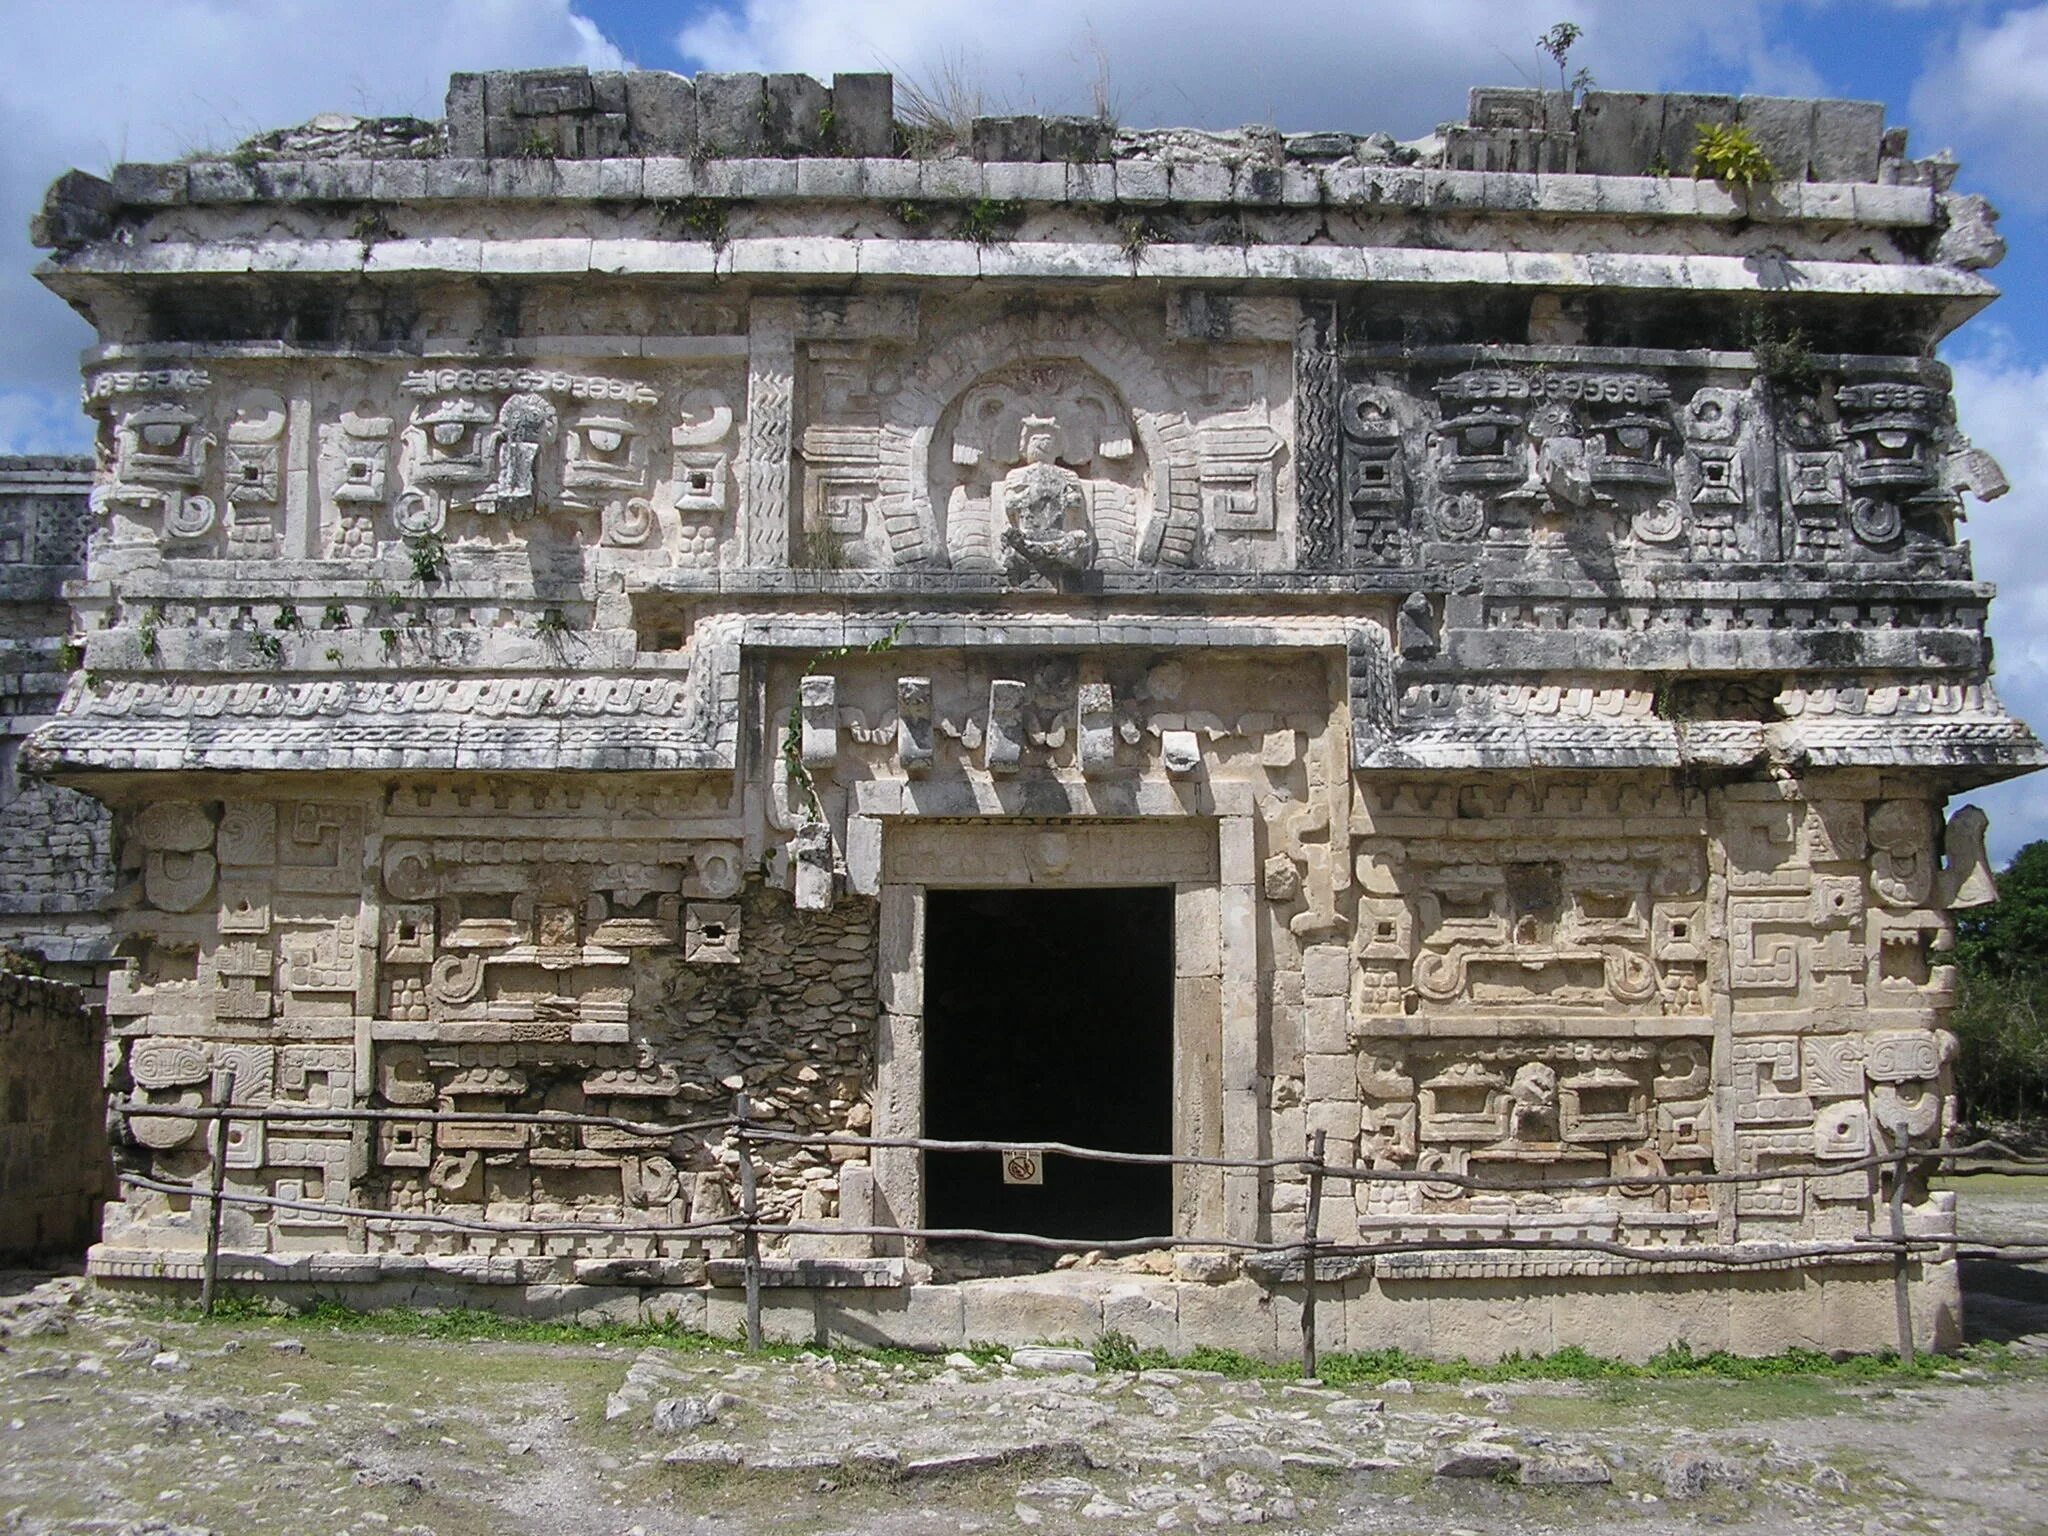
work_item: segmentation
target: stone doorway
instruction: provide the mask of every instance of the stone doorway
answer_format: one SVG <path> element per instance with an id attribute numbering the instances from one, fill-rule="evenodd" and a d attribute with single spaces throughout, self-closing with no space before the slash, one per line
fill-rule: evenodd
<path id="1" fill-rule="evenodd" d="M 926 912 L 924 1124 L 928 1135 L 938 1139 L 1067 1142 L 1122 1151 L 1169 1152 L 1174 1130 L 1174 891 L 1169 887 L 932 890 Z M 1174 1230 L 1172 1171 L 1164 1166 L 1102 1164 L 1049 1155 L 1044 1161 L 1042 1185 L 1007 1184 L 995 1153 L 927 1153 L 924 1160 L 926 1223 L 935 1228 L 966 1227 L 1102 1240 L 1167 1234 Z M 1046 1268 L 1054 1255 L 1041 1249 L 989 1253 L 989 1245 L 934 1244 L 934 1262 L 947 1269 Z"/>

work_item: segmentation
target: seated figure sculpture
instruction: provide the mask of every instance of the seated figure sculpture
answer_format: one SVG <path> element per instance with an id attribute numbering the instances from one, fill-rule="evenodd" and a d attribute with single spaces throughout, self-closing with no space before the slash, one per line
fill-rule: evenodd
<path id="1" fill-rule="evenodd" d="M 1012 578 L 1036 570 L 1084 571 L 1092 564 L 1095 542 L 1087 524 L 1088 494 L 1080 475 L 1057 463 L 1060 429 L 1056 417 L 1026 416 L 1020 426 L 1020 451 L 1024 461 L 1001 480 L 995 501 L 1008 525 L 1000 535 Z"/>

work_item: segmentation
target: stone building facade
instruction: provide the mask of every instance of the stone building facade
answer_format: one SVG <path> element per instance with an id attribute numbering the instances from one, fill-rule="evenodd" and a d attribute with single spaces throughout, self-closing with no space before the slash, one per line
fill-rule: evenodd
<path id="1" fill-rule="evenodd" d="M 549 73 L 456 77 L 445 123 L 325 118 L 213 159 L 61 179 L 39 220 L 46 284 L 96 324 L 83 396 L 101 431 L 89 570 L 71 590 L 86 666 L 29 747 L 37 770 L 110 806 L 116 830 L 108 1084 L 123 1169 L 164 1185 L 208 1176 L 195 1127 L 135 1110 L 206 1102 L 224 1068 L 238 1105 L 595 1112 L 638 1123 L 722 1114 L 740 1090 L 770 1129 L 1075 1142 L 1250 1162 L 1326 1154 L 1391 1176 L 1324 1191 L 1326 1241 L 1597 1240 L 1661 1254 L 1443 1248 L 1351 1258 L 1331 1270 L 1325 1344 L 1433 1349 L 1877 1346 L 1893 1337 L 1890 1260 L 1807 1251 L 1880 1230 L 1886 1182 L 1865 1160 L 1950 1126 L 1951 911 L 1990 898 L 1981 816 L 1947 796 L 2039 765 L 2041 745 L 1998 705 L 1961 512 L 2004 484 L 1958 431 L 1933 343 L 1992 298 L 1993 216 L 1863 103 L 1486 91 L 1434 138 L 1124 131 L 1088 119 L 981 119 L 955 144 L 897 126 L 887 78 Z M 1201 1165 L 1091 1184 L 1064 1159 L 1004 1169 L 910 1146 L 764 1144 L 763 1211 L 812 1230 L 770 1243 L 772 1327 L 922 1343 L 1129 1331 L 1144 1341 L 1291 1350 L 1301 1261 L 1240 1246 L 1299 1240 L 1308 1196 L 1300 1167 Z M 228 1213 L 228 1274 L 382 1296 L 567 1286 L 570 1299 L 732 1325 L 731 1243 L 683 1235 L 451 1231 L 364 1221 L 362 1208 L 518 1224 L 679 1222 L 723 1216 L 739 1194 L 728 1134 L 312 1118 L 240 1126 L 227 1151 Z M 993 1277 L 957 1243 L 874 1233 L 905 1225 L 1189 1240 L 1177 1258 Z M 199 1202 L 131 1184 L 91 1261 L 105 1280 L 189 1281 L 204 1233 Z M 1747 125 L 1785 179 L 1746 190 L 1683 177 L 1699 121 Z M 1954 1260 L 1933 1248 L 1910 1267 L 1922 1342 L 1955 1336 Z M 1953 1202 L 1910 1186 L 1913 1231 L 1953 1232 Z M 1734 1185 L 1634 1182 L 1712 1170 L 1783 1175 Z"/>
<path id="2" fill-rule="evenodd" d="M 89 457 L 0 456 L 0 688 L 0 875 L 0 946 L 50 974 L 94 988 L 111 954 L 111 937 L 104 909 L 111 893 L 111 819 L 104 805 L 85 794 L 18 774 L 19 751 L 30 730 L 56 712 L 68 675 L 78 664 L 62 583 L 84 574 L 94 464 Z"/>

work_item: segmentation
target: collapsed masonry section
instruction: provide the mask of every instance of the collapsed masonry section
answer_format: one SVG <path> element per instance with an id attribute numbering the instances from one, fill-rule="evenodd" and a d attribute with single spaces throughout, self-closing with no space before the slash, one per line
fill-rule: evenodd
<path id="1" fill-rule="evenodd" d="M 985 911 L 986 1017 L 1029 1021 L 1059 950 L 963 892 L 1147 887 L 1172 914 L 1171 1050 L 1132 1053 L 1183 1157 L 1288 1158 L 1319 1132 L 1332 1157 L 1389 1175 L 1322 1202 L 1319 1233 L 1337 1243 L 1529 1235 L 1654 1247 L 1677 1271 L 1628 1254 L 1407 1251 L 1350 1262 L 1342 1316 L 1363 1348 L 1427 1293 L 1431 1346 L 1488 1349 L 1489 1282 L 1540 1279 L 1542 1323 L 1680 1283 L 1720 1324 L 1646 1310 L 1627 1344 L 1888 1343 L 1892 1314 L 1818 1301 L 1793 1340 L 1741 1332 L 1728 1250 L 1838 1299 L 1889 1273 L 1840 1248 L 1878 1230 L 1890 1190 L 1872 1161 L 1949 1136 L 1953 911 L 1990 899 L 1981 816 L 1948 795 L 2041 765 L 2041 744 L 1998 705 L 1962 513 L 2005 481 L 1960 431 L 1933 342 L 1987 301 L 1988 216 L 1838 103 L 1779 113 L 1805 179 L 1745 191 L 1606 170 L 1600 97 L 1539 129 L 1486 108 L 1428 157 L 1131 145 L 1061 161 L 1013 124 L 999 156 L 705 155 L 706 82 L 495 77 L 457 86 L 483 158 L 439 153 L 440 135 L 277 139 L 242 163 L 123 170 L 104 195 L 60 182 L 43 279 L 99 326 L 82 398 L 101 428 L 88 570 L 70 589 L 85 668 L 27 751 L 36 769 L 111 806 L 116 836 L 109 1081 L 128 1187 L 93 1263 L 105 1277 L 193 1276 L 212 1154 L 186 1111 L 229 1104 L 230 1274 L 324 1282 L 409 1278 L 670 1288 L 707 1315 L 731 1274 L 730 1238 L 666 1230 L 727 1215 L 741 1196 L 733 1137 L 646 1128 L 717 1113 L 744 1091 L 768 1130 L 878 1138 L 760 1154 L 781 1278 L 851 1287 L 871 1333 L 948 1306 L 963 1339 L 1043 1327 L 926 1295 L 928 1221 L 931 1165 L 910 1147 L 957 1071 L 927 1036 L 983 1006 L 959 978 L 961 912 Z M 1223 1247 L 1299 1240 L 1309 1203 L 1299 1168 L 1183 1166 L 1169 1187 L 1178 1276 L 1133 1277 L 1187 1343 L 1256 1339 L 1287 1262 Z M 1911 1266 L 1929 1339 L 1954 1325 L 1954 1260 L 1934 1249 Z M 1019 1038 L 987 1099 L 1046 1097 L 1062 1066 Z M 1902 1192 L 1914 1233 L 1952 1234 L 1954 1208 L 1913 1173 Z M 604 1117 L 606 1124 L 348 1119 L 361 1110 Z M 934 901 L 945 924 L 936 1004 L 924 945 Z M 1834 160 L 1852 117 L 1870 130 L 1869 164 Z M 1661 134 L 1696 108 L 1636 103 Z M 1704 1170 L 1751 1176 L 1733 1186 L 1658 1182 Z"/>

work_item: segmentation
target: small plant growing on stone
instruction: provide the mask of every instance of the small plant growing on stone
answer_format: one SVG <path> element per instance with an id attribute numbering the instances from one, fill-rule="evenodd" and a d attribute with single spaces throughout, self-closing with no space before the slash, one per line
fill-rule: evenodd
<path id="1" fill-rule="evenodd" d="M 1754 357 L 1757 373 L 1773 386 L 1788 393 L 1811 390 L 1819 381 L 1822 370 L 1803 329 L 1795 324 L 1781 328 L 1773 317 L 1761 311 L 1751 311 L 1743 317 L 1742 344 Z"/>
<path id="2" fill-rule="evenodd" d="M 800 787 L 807 816 L 815 821 L 823 815 L 814 779 L 802 760 L 802 708 L 800 699 L 791 705 L 786 717 L 781 749 L 790 782 Z M 884 635 L 863 645 L 848 644 L 815 653 L 802 669 L 804 675 L 818 674 L 834 661 L 856 654 L 879 654 L 894 650 L 909 619 L 900 620 Z"/>
<path id="3" fill-rule="evenodd" d="M 280 606 L 273 622 L 273 627 L 279 630 L 296 631 L 302 629 L 303 625 L 295 605 L 287 603 Z"/>
<path id="4" fill-rule="evenodd" d="M 960 236 L 984 247 L 1002 242 L 1023 221 L 1024 209 L 1020 202 L 983 197 L 968 205 L 963 210 L 959 227 Z"/>
<path id="5" fill-rule="evenodd" d="M 828 153 L 837 154 L 841 152 L 841 148 L 835 110 L 829 106 L 820 110 L 817 122 L 817 136 L 820 143 Z"/>
<path id="6" fill-rule="evenodd" d="M 154 662 L 159 656 L 158 630 L 163 618 L 162 609 L 152 606 L 142 616 L 137 626 L 138 650 L 145 659 Z"/>
<path id="7" fill-rule="evenodd" d="M 1105 1372 L 1136 1373 L 1143 1368 L 1144 1361 L 1135 1339 L 1123 1330 L 1112 1329 L 1102 1332 L 1092 1351 L 1098 1370 Z"/>
<path id="8" fill-rule="evenodd" d="M 446 577 L 447 557 L 444 543 L 438 534 L 428 533 L 406 538 L 406 542 L 413 579 L 423 585 L 437 583 Z"/>
<path id="9" fill-rule="evenodd" d="M 397 629 L 390 627 L 385 627 L 378 631 L 379 639 L 382 647 L 387 656 L 395 655 L 399 649 L 400 637 Z"/>
<path id="10" fill-rule="evenodd" d="M 57 659 L 60 669 L 68 673 L 80 669 L 84 656 L 84 646 L 77 640 L 67 638 L 57 649 Z"/>
<path id="11" fill-rule="evenodd" d="M 979 70 L 962 53 L 942 53 L 928 77 L 897 76 L 894 87 L 899 144 L 904 153 L 921 158 L 946 153 L 970 142 L 973 119 L 986 113 L 986 101 Z"/>
<path id="12" fill-rule="evenodd" d="M 339 665 L 343 660 L 343 654 L 340 648 L 335 646 L 328 646 L 324 652 L 324 658 L 330 663 Z"/>
<path id="13" fill-rule="evenodd" d="M 919 229 L 926 227 L 930 222 L 931 215 L 927 205 L 913 200 L 904 200 L 895 205 L 894 214 L 898 222 L 909 228 Z"/>
<path id="14" fill-rule="evenodd" d="M 574 631 L 560 608 L 549 607 L 538 615 L 534 622 L 534 630 L 541 647 L 553 664 L 565 667 L 569 662 L 568 650 Z"/>
<path id="15" fill-rule="evenodd" d="M 256 631 L 250 635 L 252 647 L 263 660 L 274 665 L 282 661 L 284 653 L 283 641 L 274 633 L 267 631 Z"/>
<path id="16" fill-rule="evenodd" d="M 847 568 L 848 563 L 844 545 L 840 537 L 829 529 L 812 526 L 803 530 L 799 562 L 803 568 L 814 570 L 835 570 Z"/>
<path id="17" fill-rule="evenodd" d="M 1124 255 L 1135 264 L 1141 260 L 1148 247 L 1162 238 L 1162 231 L 1148 218 L 1140 216 L 1123 219 L 1117 226 L 1118 244 Z"/>
<path id="18" fill-rule="evenodd" d="M 1092 66 L 1089 88 L 1093 118 L 1114 132 L 1123 115 L 1120 93 L 1114 81 L 1108 52 L 1091 23 L 1086 28 L 1086 45 Z"/>
<path id="19" fill-rule="evenodd" d="M 374 205 L 363 208 L 356 216 L 351 226 L 351 237 L 367 246 L 381 240 L 393 237 L 396 232 L 390 223 L 384 207 Z"/>
<path id="20" fill-rule="evenodd" d="M 1696 126 L 1693 174 L 1695 179 L 1709 178 L 1726 187 L 1748 190 L 1761 184 L 1766 185 L 1778 179 L 1775 168 L 1749 129 L 1741 125 L 1700 122 Z"/>
<path id="21" fill-rule="evenodd" d="M 684 238 L 705 241 L 715 246 L 722 246 L 728 237 L 728 216 L 726 204 L 718 200 L 699 196 L 658 200 L 655 206 L 657 218 L 664 228 L 670 229 Z"/>
<path id="22" fill-rule="evenodd" d="M 1567 72 L 1569 55 L 1573 46 L 1585 35 L 1583 26 L 1568 21 L 1554 24 L 1535 40 L 1537 49 L 1550 58 L 1558 73 L 1559 91 L 1576 97 L 1594 84 L 1590 71 L 1582 68 L 1568 79 Z"/>
<path id="23" fill-rule="evenodd" d="M 556 150 L 554 145 L 540 129 L 534 128 L 529 130 L 518 150 L 518 157 L 532 159 L 556 159 Z"/>
<path id="24" fill-rule="evenodd" d="M 329 629 L 346 629 L 352 626 L 347 609 L 339 603 L 328 603 L 323 612 L 322 627 Z"/>

